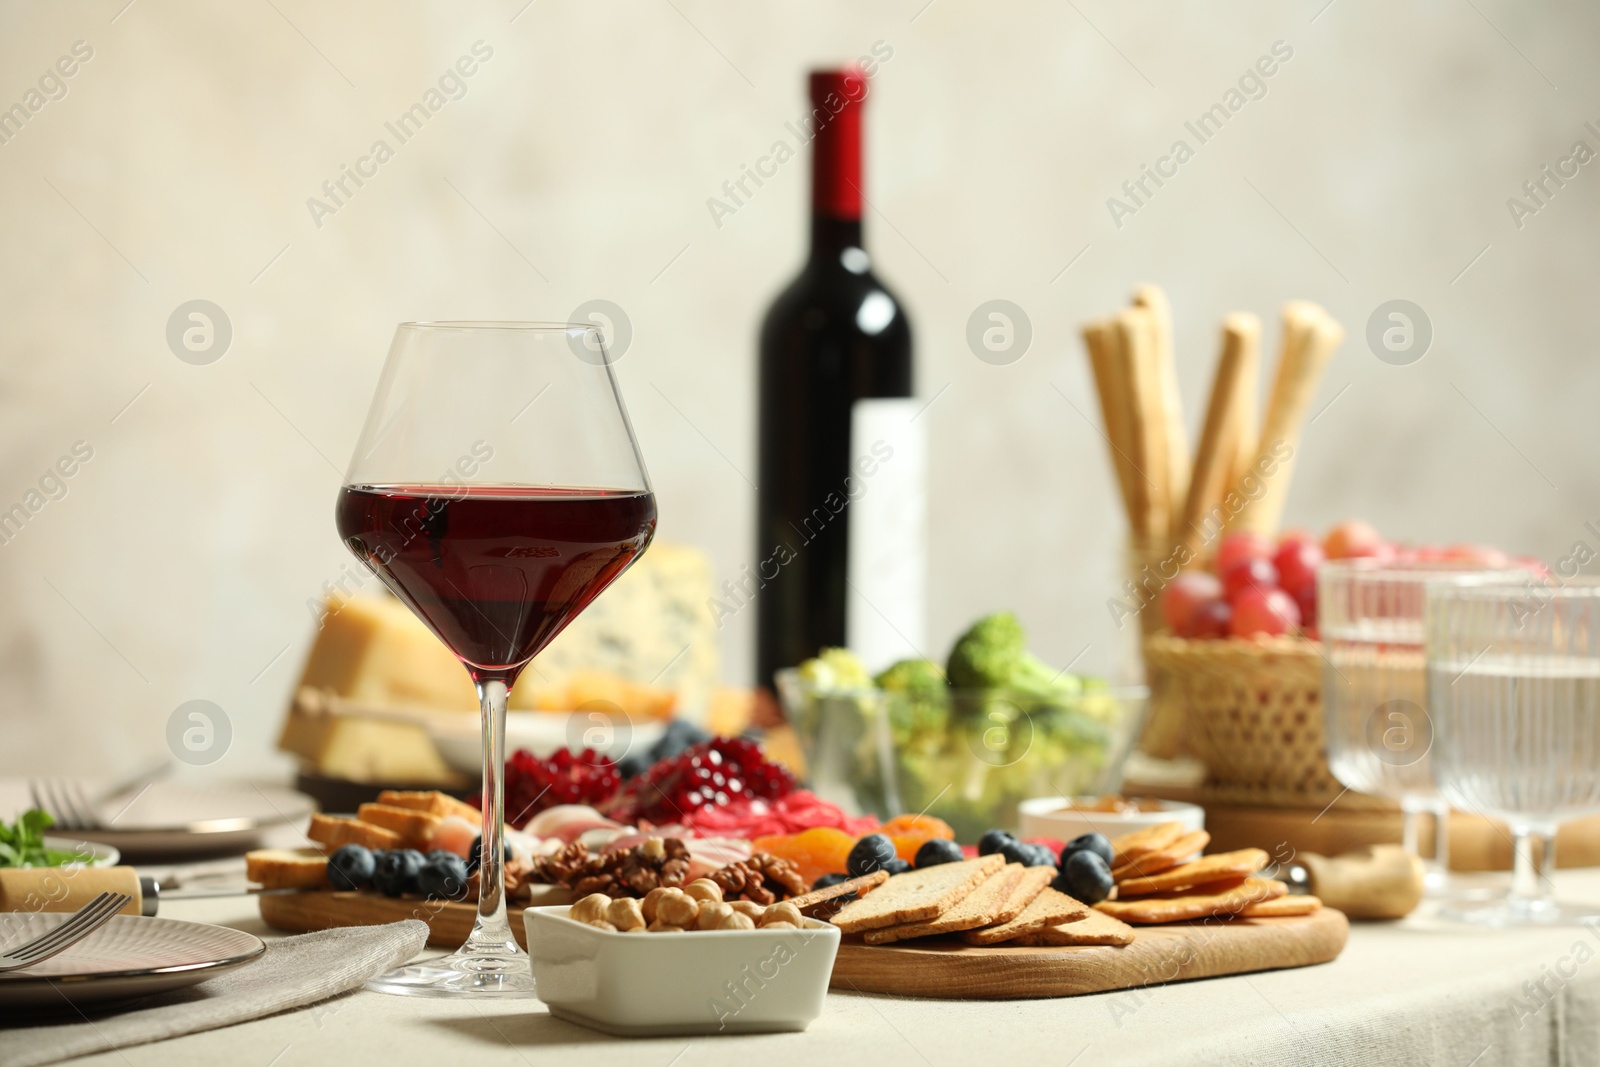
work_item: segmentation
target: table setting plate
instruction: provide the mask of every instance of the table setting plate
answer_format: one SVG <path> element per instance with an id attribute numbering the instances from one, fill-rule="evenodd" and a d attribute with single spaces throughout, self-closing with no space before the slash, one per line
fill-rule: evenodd
<path id="1" fill-rule="evenodd" d="M 199 786 L 157 781 L 130 800 L 120 800 L 123 811 L 110 804 L 97 814 L 110 825 L 103 829 L 71 831 L 74 836 L 117 848 L 127 860 L 241 850 L 257 846 L 264 831 L 287 824 L 302 827 L 315 809 L 314 802 L 303 794 L 281 786 Z"/>
<path id="2" fill-rule="evenodd" d="M 252 961 L 266 949 L 263 940 L 251 934 L 224 927 L 165 918 L 118 915 L 89 936 L 59 954 L 23 971 L 0 975 L 0 1008 L 79 1006 L 146 996 L 193 985 Z M 39 936 L 70 918 L 66 913 L 12 913 L 0 917 L 0 951 Z"/>

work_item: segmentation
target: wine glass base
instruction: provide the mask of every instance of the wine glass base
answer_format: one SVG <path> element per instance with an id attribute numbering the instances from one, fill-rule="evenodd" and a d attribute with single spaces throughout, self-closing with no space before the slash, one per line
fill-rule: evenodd
<path id="1" fill-rule="evenodd" d="M 1578 904 L 1539 899 L 1530 900 L 1501 898 L 1490 901 L 1478 903 L 1460 901 L 1442 906 L 1437 914 L 1441 920 L 1488 928 L 1504 928 L 1533 926 L 1572 927 L 1588 925 L 1600 922 L 1600 904 Z"/>
<path id="2" fill-rule="evenodd" d="M 1485 884 L 1484 880 L 1429 867 L 1423 879 L 1423 899 L 1444 904 L 1488 903 L 1505 900 L 1505 887 L 1503 878 L 1496 884 Z"/>
<path id="3" fill-rule="evenodd" d="M 535 982 L 527 955 L 519 951 L 514 954 L 487 955 L 458 953 L 397 968 L 365 983 L 365 989 L 395 995 L 431 997 L 502 999 L 533 998 L 537 996 Z"/>

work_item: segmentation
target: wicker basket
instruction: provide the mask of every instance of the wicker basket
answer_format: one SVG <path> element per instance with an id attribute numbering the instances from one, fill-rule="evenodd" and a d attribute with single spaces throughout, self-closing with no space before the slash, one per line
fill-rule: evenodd
<path id="1" fill-rule="evenodd" d="M 1326 760 L 1321 696 L 1324 658 L 1317 643 L 1300 638 L 1187 640 L 1163 634 L 1145 638 L 1144 653 L 1151 691 L 1152 715 L 1181 724 L 1184 746 L 1208 766 L 1208 791 L 1219 800 L 1245 804 L 1322 807 L 1345 791 L 1331 773 Z M 1353 793 L 1340 803 L 1362 804 Z"/>

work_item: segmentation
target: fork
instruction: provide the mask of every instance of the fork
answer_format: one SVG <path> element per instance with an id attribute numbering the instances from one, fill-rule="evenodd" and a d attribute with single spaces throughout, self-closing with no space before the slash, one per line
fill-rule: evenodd
<path id="1" fill-rule="evenodd" d="M 133 898 L 127 894 L 105 892 L 100 894 L 63 922 L 44 934 L 0 955 L 0 974 L 30 967 L 67 949 L 98 929 L 121 911 Z"/>
<path id="2" fill-rule="evenodd" d="M 64 830 L 95 830 L 103 828 L 103 823 L 81 785 L 75 781 L 63 780 L 36 779 L 29 782 L 29 790 L 33 805 L 50 813 L 55 819 L 55 826 Z"/>

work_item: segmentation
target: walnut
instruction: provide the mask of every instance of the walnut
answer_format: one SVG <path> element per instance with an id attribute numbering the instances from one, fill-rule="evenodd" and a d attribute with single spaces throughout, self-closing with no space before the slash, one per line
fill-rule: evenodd
<path id="1" fill-rule="evenodd" d="M 572 842 L 555 853 L 537 858 L 533 861 L 529 874 L 529 881 L 575 888 L 578 881 L 600 867 L 600 857 L 591 855 L 586 845 L 581 842 Z"/>
<path id="2" fill-rule="evenodd" d="M 655 889 L 682 887 L 687 879 L 689 867 L 689 850 L 681 840 L 652 838 L 639 846 L 602 856 L 594 855 L 581 843 L 570 844 L 557 853 L 535 862 L 533 873 L 534 879 L 568 887 L 580 895 L 603 893 L 612 897 L 646 897 Z"/>
<path id="3" fill-rule="evenodd" d="M 712 879 L 722 891 L 724 900 L 731 901 L 741 899 L 764 905 L 804 893 L 806 889 L 805 881 L 789 861 L 764 853 L 757 853 L 748 860 L 730 864 L 713 873 Z"/>

